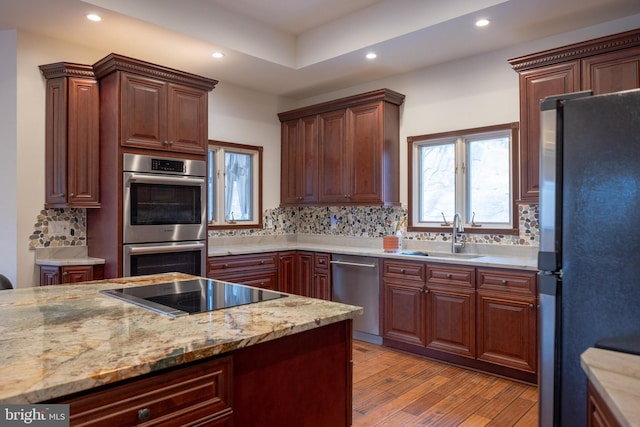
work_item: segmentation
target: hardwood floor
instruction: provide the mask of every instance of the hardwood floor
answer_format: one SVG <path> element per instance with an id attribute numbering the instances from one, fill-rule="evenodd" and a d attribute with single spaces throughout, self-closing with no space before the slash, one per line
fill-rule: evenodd
<path id="1" fill-rule="evenodd" d="M 354 371 L 353 376 L 353 427 L 394 426 L 462 426 L 466 427 L 477 426 L 519 427 L 537 426 L 538 410 L 538 391 L 537 387 L 433 361 L 417 356 L 360 341 L 353 340 Z"/>

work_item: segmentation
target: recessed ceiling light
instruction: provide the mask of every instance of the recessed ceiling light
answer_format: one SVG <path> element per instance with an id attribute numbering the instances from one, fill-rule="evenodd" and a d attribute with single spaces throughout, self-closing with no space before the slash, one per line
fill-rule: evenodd
<path id="1" fill-rule="evenodd" d="M 475 24 L 478 27 L 484 27 L 489 25 L 490 21 L 487 19 L 481 18 L 483 19 L 478 19 Z"/>
<path id="2" fill-rule="evenodd" d="M 370 59 L 375 59 L 377 56 L 377 54 L 373 52 L 371 52 L 366 54 L 366 58 L 372 60 Z"/>
<path id="3" fill-rule="evenodd" d="M 211 55 L 215 58 L 223 58 L 225 56 L 224 53 L 220 52 L 215 52 Z"/>
<path id="4" fill-rule="evenodd" d="M 87 13 L 86 18 L 92 21 L 97 22 L 101 21 L 102 18 L 99 15 L 95 14 L 88 14 Z"/>

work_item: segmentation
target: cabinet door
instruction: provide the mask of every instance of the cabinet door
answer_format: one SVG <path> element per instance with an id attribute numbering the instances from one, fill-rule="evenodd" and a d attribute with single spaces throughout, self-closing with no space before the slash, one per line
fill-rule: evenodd
<path id="1" fill-rule="evenodd" d="M 320 115 L 319 120 L 319 178 L 319 202 L 324 203 L 344 203 L 349 201 L 349 176 L 348 163 L 346 149 L 346 110 L 342 109 Z"/>
<path id="2" fill-rule="evenodd" d="M 318 192 L 318 120 L 316 115 L 296 120 L 287 121 L 282 124 L 281 191 L 281 203 L 291 205 L 313 203 L 317 202 Z"/>
<path id="3" fill-rule="evenodd" d="M 582 90 L 592 90 L 596 95 L 638 88 L 640 87 L 640 47 L 636 47 L 594 56 L 582 60 Z"/>
<path id="4" fill-rule="evenodd" d="M 121 145 L 125 146 L 152 149 L 165 149 L 167 138 L 167 84 L 161 81 L 134 75 L 122 73 L 121 78 L 121 140 Z"/>
<path id="5" fill-rule="evenodd" d="M 425 320 L 423 296 L 424 298 L 424 286 L 416 283 L 405 283 L 383 280 L 384 298 L 383 321 L 383 337 L 394 340 L 421 346 L 425 346 L 424 318 Z"/>
<path id="6" fill-rule="evenodd" d="M 55 266 L 46 266 L 42 265 L 44 266 L 40 266 L 40 286 L 46 286 L 57 285 L 61 283 L 60 274 L 60 268 Z"/>
<path id="7" fill-rule="evenodd" d="M 446 289 L 434 287 L 428 287 L 427 294 L 426 344 L 428 348 L 475 359 L 476 332 L 475 327 L 475 291 L 457 288 L 451 289 Z"/>
<path id="8" fill-rule="evenodd" d="M 203 154 L 207 152 L 208 128 L 207 106 L 208 98 L 208 93 L 204 91 L 171 84 L 168 85 L 167 128 L 167 138 L 168 148 L 173 151 L 198 154 Z"/>
<path id="9" fill-rule="evenodd" d="M 99 87 L 97 81 L 90 79 L 82 79 L 70 78 L 68 89 L 68 103 L 67 134 L 68 138 L 67 149 L 67 199 L 69 207 L 99 207 Z"/>
<path id="10" fill-rule="evenodd" d="M 296 262 L 296 256 L 295 252 L 284 252 L 279 255 L 278 275 L 279 285 L 278 289 L 283 292 L 290 293 L 295 293 L 296 274 L 296 270 L 295 266 Z"/>
<path id="11" fill-rule="evenodd" d="M 478 318 L 477 359 L 529 372 L 536 372 L 537 366 L 537 335 L 536 331 L 537 313 L 535 302 L 535 298 L 516 298 L 511 295 L 502 295 L 478 291 Z"/>
<path id="12" fill-rule="evenodd" d="M 46 180 L 45 185 L 45 202 L 48 207 L 59 206 L 64 206 L 66 202 L 67 178 L 67 96 L 68 78 L 47 79 L 46 110 L 46 132 L 45 165 Z"/>
<path id="13" fill-rule="evenodd" d="M 382 163 L 383 159 L 382 150 L 382 102 L 373 104 L 349 108 L 347 114 L 348 131 L 347 136 L 347 152 L 346 157 L 349 182 L 348 201 L 360 203 L 375 203 L 380 204 L 382 200 Z"/>
<path id="14" fill-rule="evenodd" d="M 314 253 L 314 279 L 312 293 L 312 297 L 330 301 L 332 298 L 331 268 L 330 263 L 331 255 L 327 253 Z"/>
<path id="15" fill-rule="evenodd" d="M 580 89 L 580 83 L 579 74 L 580 70 L 578 61 L 538 68 L 520 73 L 520 148 L 519 152 L 520 170 L 520 200 L 529 203 L 538 203 L 539 197 L 539 171 L 540 109 L 539 105 L 540 100 L 548 96 L 577 91 Z"/>
<path id="16" fill-rule="evenodd" d="M 62 274 L 62 283 L 77 283 L 89 281 L 93 280 L 93 266 L 65 266 L 61 268 Z"/>
<path id="17" fill-rule="evenodd" d="M 314 264 L 313 253 L 303 252 L 297 254 L 297 259 L 295 267 L 296 272 L 292 288 L 294 293 L 303 296 L 312 296 L 313 292 L 314 276 Z"/>

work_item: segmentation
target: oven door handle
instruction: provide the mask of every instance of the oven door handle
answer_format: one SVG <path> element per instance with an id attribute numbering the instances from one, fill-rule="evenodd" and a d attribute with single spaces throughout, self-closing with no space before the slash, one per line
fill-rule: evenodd
<path id="1" fill-rule="evenodd" d="M 196 249 L 204 249 L 205 245 L 204 243 L 195 243 L 193 244 L 167 245 L 131 247 L 126 250 L 131 254 L 145 254 L 149 253 L 170 252 L 180 252 L 192 250 Z"/>
<path id="2" fill-rule="evenodd" d="M 158 176 L 146 175 L 131 173 L 129 177 L 129 182 L 141 183 L 158 184 L 188 185 L 201 185 L 205 183 L 205 178 L 176 177 L 168 176 Z"/>

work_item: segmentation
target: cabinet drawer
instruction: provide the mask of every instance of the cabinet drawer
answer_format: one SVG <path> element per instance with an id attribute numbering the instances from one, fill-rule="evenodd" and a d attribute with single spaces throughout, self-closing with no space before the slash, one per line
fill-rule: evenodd
<path id="1" fill-rule="evenodd" d="M 402 262 L 385 260 L 383 264 L 383 273 L 384 277 L 394 278 L 398 278 L 406 280 L 412 280 L 424 282 L 425 278 L 425 273 L 426 267 L 424 263 Z"/>
<path id="2" fill-rule="evenodd" d="M 273 271 L 271 272 L 258 272 L 247 274 L 210 274 L 208 277 L 212 279 L 228 282 L 265 289 L 276 290 L 278 289 L 278 271 Z"/>
<path id="3" fill-rule="evenodd" d="M 427 283 L 430 285 L 436 285 L 440 284 L 449 286 L 453 285 L 468 288 L 474 288 L 475 284 L 475 268 L 471 267 L 454 267 L 438 265 L 427 265 Z"/>
<path id="4" fill-rule="evenodd" d="M 231 414 L 232 384 L 232 357 L 225 357 L 218 359 L 199 363 L 146 378 L 130 381 L 125 384 L 109 386 L 103 390 L 94 392 L 62 402 L 70 405 L 71 425 L 78 426 L 129 426 L 143 424 L 147 426 L 167 426 L 192 425 L 220 419 L 222 424 L 225 416 Z"/>
<path id="5" fill-rule="evenodd" d="M 322 253 L 315 253 L 314 256 L 314 264 L 316 269 L 328 269 L 330 265 L 330 254 Z"/>
<path id="6" fill-rule="evenodd" d="M 518 294 L 535 296 L 537 293 L 537 272 L 530 272 L 510 270 L 477 269 L 478 289 L 488 290 Z"/>
<path id="7" fill-rule="evenodd" d="M 246 255 L 241 255 L 217 257 L 212 257 L 208 259 L 208 271 L 212 273 L 216 272 L 237 271 L 245 272 L 255 270 L 261 270 L 272 269 L 277 270 L 278 264 L 278 258 L 277 253 L 264 253 L 266 254 Z"/>

